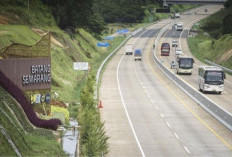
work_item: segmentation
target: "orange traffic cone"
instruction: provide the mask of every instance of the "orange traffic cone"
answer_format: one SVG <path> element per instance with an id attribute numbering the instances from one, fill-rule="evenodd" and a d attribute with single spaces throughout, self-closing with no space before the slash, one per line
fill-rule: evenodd
<path id="1" fill-rule="evenodd" d="M 99 108 L 103 108 L 102 103 L 102 101 L 100 99 Z"/>

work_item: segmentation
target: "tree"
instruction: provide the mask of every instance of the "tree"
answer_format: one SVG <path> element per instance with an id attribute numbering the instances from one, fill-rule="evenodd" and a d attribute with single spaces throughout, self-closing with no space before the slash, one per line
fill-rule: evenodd
<path id="1" fill-rule="evenodd" d="M 224 5 L 225 8 L 228 8 L 232 6 L 232 0 L 227 0 L 225 4 Z"/>
<path id="2" fill-rule="evenodd" d="M 228 15 L 224 17 L 223 22 L 223 34 L 227 34 L 232 33 L 232 26 L 231 28 L 232 22 L 232 14 L 228 14 Z"/>

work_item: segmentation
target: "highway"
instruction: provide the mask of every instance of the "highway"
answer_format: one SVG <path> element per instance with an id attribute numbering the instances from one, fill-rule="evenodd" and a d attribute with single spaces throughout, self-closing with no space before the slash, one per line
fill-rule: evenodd
<path id="1" fill-rule="evenodd" d="M 170 28 L 173 26 L 170 26 L 168 30 L 165 34 L 161 40 L 159 44 L 159 48 L 163 41 L 168 42 L 171 44 L 173 39 L 178 40 L 179 40 L 179 47 L 181 47 L 183 53 L 188 56 L 192 56 L 193 57 L 188 47 L 186 39 L 191 26 L 197 21 L 205 16 L 200 15 L 196 15 L 192 18 L 187 18 L 190 17 L 189 15 L 186 15 L 182 18 L 186 18 L 188 19 L 184 21 L 182 21 L 184 26 L 184 31 L 176 31 Z M 206 93 L 205 95 L 212 100 L 217 104 L 231 113 L 232 113 L 232 107 L 231 103 L 232 97 L 232 77 L 228 75 L 228 76 L 225 82 L 225 87 L 224 92 L 220 95 L 216 93 Z M 192 76 L 184 75 L 178 75 L 196 89 L 198 90 L 199 89 L 198 84 L 198 76 L 197 78 L 198 71 L 198 67 L 206 64 L 204 64 L 200 62 L 195 58 L 193 59 L 197 62 L 195 62 Z M 171 70 L 170 67 L 171 60 L 175 60 L 176 57 L 175 52 L 175 48 L 171 48 L 171 56 L 167 57 L 161 57 L 160 54 L 160 50 L 157 50 L 156 53 L 159 59 L 163 61 L 164 61 L 164 65 Z M 202 14 L 204 13 L 204 9 L 200 9 L 197 13 Z M 210 14 L 210 8 L 213 9 L 213 7 L 217 7 L 215 6 L 211 7 L 208 7 L 209 12 Z M 177 71 L 172 69 L 173 73 L 177 73 L 175 72 Z M 180 20 L 176 21 L 177 22 Z"/>
<path id="2" fill-rule="evenodd" d="M 148 27 L 131 38 L 128 42 L 133 44 L 134 48 L 140 48 L 143 53 L 142 61 L 134 61 L 133 56 L 125 55 L 125 47 L 122 47 L 116 55 L 110 61 L 104 71 L 100 88 L 100 97 L 103 107 L 100 111 L 102 119 L 105 123 L 105 129 L 109 138 L 110 151 L 107 156 L 224 156 L 232 156 L 232 136 L 231 131 L 226 128 L 204 110 L 190 98 L 171 81 L 163 73 L 157 66 L 154 61 L 152 46 L 160 30 L 166 26 L 171 28 L 173 20 L 166 19 Z M 186 26 L 193 21 L 200 19 L 202 15 L 195 15 L 185 15 L 180 19 Z M 173 34 L 171 31 L 166 31 L 162 39 L 157 39 L 160 44 L 162 41 L 173 40 L 169 36 Z M 170 67 L 171 57 L 160 58 L 169 69 Z M 187 48 L 185 41 L 181 38 L 182 49 Z M 216 11 L 219 7 L 211 6 L 209 12 Z M 159 46 L 157 44 L 155 53 L 160 56 Z M 187 76 L 181 76 L 183 79 L 190 80 Z M 189 83 L 194 86 L 191 81 Z"/>

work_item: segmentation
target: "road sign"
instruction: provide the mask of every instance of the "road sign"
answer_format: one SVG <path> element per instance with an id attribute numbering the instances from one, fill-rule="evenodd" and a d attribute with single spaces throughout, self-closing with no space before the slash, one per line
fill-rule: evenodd
<path id="1" fill-rule="evenodd" d="M 98 42 L 97 45 L 99 47 L 109 47 L 109 43 L 105 42 L 106 43 L 100 42 Z"/>
<path id="2" fill-rule="evenodd" d="M 88 70 L 88 62 L 74 62 L 73 67 L 74 65 L 74 70 Z"/>
<path id="3" fill-rule="evenodd" d="M 170 13 L 170 9 L 168 8 L 166 9 L 156 9 L 156 13 Z"/>

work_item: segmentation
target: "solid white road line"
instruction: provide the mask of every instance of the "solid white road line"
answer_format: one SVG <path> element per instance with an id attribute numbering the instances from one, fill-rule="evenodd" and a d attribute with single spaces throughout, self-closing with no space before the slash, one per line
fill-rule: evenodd
<path id="1" fill-rule="evenodd" d="M 191 153 L 185 145 L 184 148 L 189 154 Z"/>
<path id="2" fill-rule="evenodd" d="M 178 135 L 176 134 L 178 133 L 174 133 L 177 139 L 179 140 L 180 139 Z"/>
<path id="3" fill-rule="evenodd" d="M 166 124 L 167 124 L 170 129 L 171 127 L 171 126 L 167 121 Z"/>
<path id="4" fill-rule="evenodd" d="M 132 130 L 134 136 L 136 140 L 138 146 L 143 157 L 145 157 L 145 155 L 140 143 L 140 142 L 137 136 L 132 123 L 126 107 L 125 104 L 121 89 L 120 85 L 119 74 L 119 69 L 121 62 L 124 57 L 124 54 L 121 58 L 117 67 L 117 81 L 120 95 L 124 109 L 129 123 Z"/>

